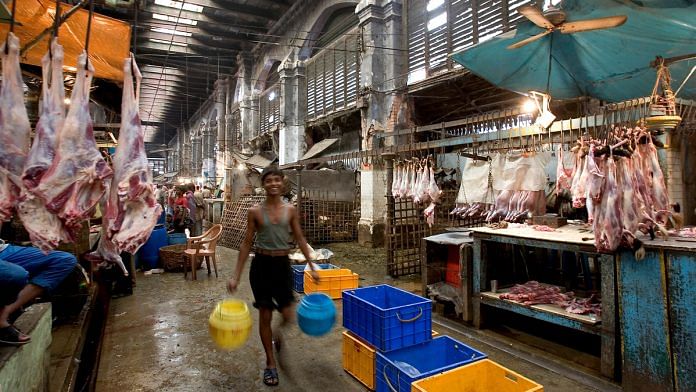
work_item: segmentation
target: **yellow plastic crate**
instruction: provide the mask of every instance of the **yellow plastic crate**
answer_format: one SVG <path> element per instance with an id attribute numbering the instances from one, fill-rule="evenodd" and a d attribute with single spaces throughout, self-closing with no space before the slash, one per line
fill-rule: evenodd
<path id="1" fill-rule="evenodd" d="M 317 270 L 320 279 L 318 284 L 311 278 L 310 271 L 305 271 L 304 278 L 304 290 L 306 294 L 310 293 L 319 292 L 327 294 L 333 299 L 341 299 L 343 289 L 344 290 L 353 289 L 358 287 L 358 281 L 359 275 L 348 269 L 326 269 L 326 270 Z"/>
<path id="2" fill-rule="evenodd" d="M 343 369 L 350 374 L 372 391 L 375 387 L 375 348 L 349 331 L 343 331 Z"/>
<path id="3" fill-rule="evenodd" d="M 488 359 L 479 361 L 413 382 L 411 392 L 530 392 L 543 392 L 543 386 Z"/>

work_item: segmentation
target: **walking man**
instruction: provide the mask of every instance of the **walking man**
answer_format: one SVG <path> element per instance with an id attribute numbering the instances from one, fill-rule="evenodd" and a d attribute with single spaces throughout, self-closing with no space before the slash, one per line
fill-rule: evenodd
<path id="1" fill-rule="evenodd" d="M 254 305 L 259 311 L 259 332 L 266 355 L 266 365 L 263 376 L 263 382 L 270 386 L 278 385 L 279 381 L 276 362 L 273 351 L 273 345 L 279 352 L 281 347 L 281 335 L 272 331 L 271 325 L 273 310 L 276 309 L 282 314 L 283 320 L 282 326 L 286 326 L 292 320 L 294 296 L 292 292 L 292 271 L 288 256 L 290 249 L 290 231 L 292 231 L 294 239 L 307 260 L 311 260 L 310 250 L 301 230 L 297 209 L 292 205 L 283 201 L 280 196 L 284 193 L 284 175 L 276 166 L 265 168 L 261 176 L 261 181 L 266 193 L 265 201 L 249 210 L 246 234 L 240 249 L 235 273 L 228 283 L 228 290 L 234 294 L 238 286 L 245 263 L 249 255 L 254 238 L 256 235 L 255 253 L 251 263 L 249 277 L 254 299 Z M 313 279 L 318 280 L 314 264 L 310 263 Z"/>

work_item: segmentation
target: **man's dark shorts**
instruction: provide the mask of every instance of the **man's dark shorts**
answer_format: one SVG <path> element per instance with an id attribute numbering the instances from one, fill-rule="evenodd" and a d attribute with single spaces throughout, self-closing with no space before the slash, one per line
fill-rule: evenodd
<path id="1" fill-rule="evenodd" d="M 276 309 L 281 310 L 291 304 L 295 299 L 292 291 L 293 273 L 289 260 L 287 256 L 270 256 L 256 254 L 252 261 L 250 269 L 250 283 L 255 301 L 253 305 L 255 308 Z"/>

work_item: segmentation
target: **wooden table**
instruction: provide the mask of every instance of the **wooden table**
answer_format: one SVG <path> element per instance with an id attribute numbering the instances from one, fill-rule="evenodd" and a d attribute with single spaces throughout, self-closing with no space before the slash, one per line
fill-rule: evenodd
<path id="1" fill-rule="evenodd" d="M 622 341 L 622 377 L 624 389 L 632 391 L 696 391 L 696 242 L 692 239 L 679 238 L 665 241 L 659 239 L 652 241 L 645 239 L 646 257 L 637 261 L 632 251 L 621 251 L 616 256 L 617 268 L 618 307 Z"/>
<path id="2" fill-rule="evenodd" d="M 592 234 L 584 230 L 579 226 L 567 225 L 550 232 L 538 231 L 528 226 L 500 229 L 493 229 L 485 227 L 471 228 L 474 240 L 473 249 L 473 278 L 472 285 L 474 325 L 478 328 L 482 327 L 485 321 L 482 305 L 495 307 L 565 327 L 601 336 L 601 347 L 600 370 L 605 377 L 615 378 L 618 351 L 616 338 L 617 314 L 615 306 L 615 267 L 614 256 L 609 254 L 599 254 L 594 245 Z M 519 245 L 564 251 L 588 253 L 594 255 L 599 261 L 601 277 L 602 314 L 601 319 L 567 313 L 559 307 L 551 305 L 542 305 L 524 306 L 513 301 L 499 299 L 502 289 L 497 293 L 490 292 L 489 281 L 486 272 L 488 268 L 487 247 L 495 243 Z"/>

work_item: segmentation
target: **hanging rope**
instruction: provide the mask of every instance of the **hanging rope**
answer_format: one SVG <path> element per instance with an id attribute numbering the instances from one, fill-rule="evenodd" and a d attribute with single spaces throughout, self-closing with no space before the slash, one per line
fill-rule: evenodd
<path id="1" fill-rule="evenodd" d="M 56 0 L 56 5 L 54 18 L 54 22 L 52 34 L 52 38 L 57 38 L 59 33 L 59 29 L 60 23 L 59 24 L 60 16 L 60 0 Z M 52 43 L 53 39 L 49 39 L 48 42 L 49 56 L 52 60 L 53 57 L 52 48 Z"/>
<path id="2" fill-rule="evenodd" d="M 90 0 L 89 3 L 89 8 L 88 21 L 86 33 L 85 46 L 86 59 L 85 66 L 85 70 L 88 70 L 89 60 L 89 44 L 91 31 L 91 27 L 92 19 L 94 11 L 94 0 Z"/>
<path id="3" fill-rule="evenodd" d="M 11 16 L 10 25 L 10 29 L 8 33 L 8 39 L 9 37 L 9 33 L 14 33 L 15 20 L 15 16 L 16 6 L 17 0 L 14 0 L 12 4 Z M 9 39 L 6 40 L 5 49 L 5 54 L 9 54 Z"/>

